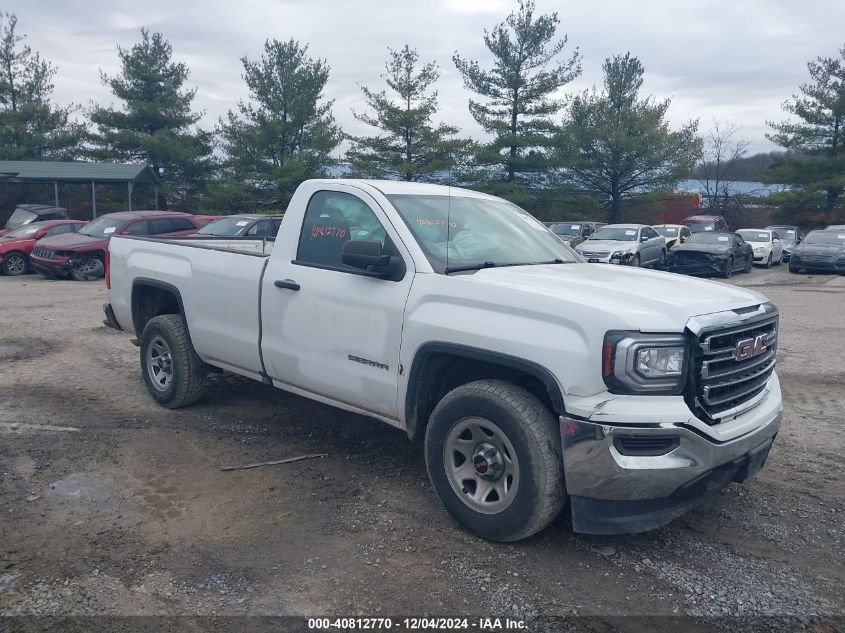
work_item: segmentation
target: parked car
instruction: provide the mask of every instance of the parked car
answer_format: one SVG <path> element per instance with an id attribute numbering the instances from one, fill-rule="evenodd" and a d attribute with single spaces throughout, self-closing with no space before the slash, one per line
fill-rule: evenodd
<path id="1" fill-rule="evenodd" d="M 599 228 L 587 240 L 576 246 L 576 250 L 590 263 L 607 263 L 635 266 L 654 266 L 661 269 L 666 261 L 667 251 L 664 238 L 650 226 L 635 224 L 611 224 Z"/>
<path id="2" fill-rule="evenodd" d="M 600 227 L 605 225 L 605 223 L 575 221 L 577 222 L 558 222 L 549 224 L 549 229 L 565 243 L 571 247 L 574 247 L 584 241 Z"/>
<path id="3" fill-rule="evenodd" d="M 207 224 L 198 231 L 195 235 L 207 237 L 215 236 L 222 237 L 238 237 L 242 236 L 253 237 L 275 237 L 278 232 L 283 216 L 279 215 L 271 216 L 256 214 L 242 214 L 219 217 L 214 221 Z"/>
<path id="4" fill-rule="evenodd" d="M 776 231 L 782 242 L 782 253 L 781 262 L 790 262 L 792 250 L 801 242 L 804 237 L 803 233 L 798 226 L 790 225 L 772 225 L 766 227 L 766 230 Z"/>
<path id="5" fill-rule="evenodd" d="M 684 219 L 681 223 L 689 228 L 692 233 L 704 232 L 725 233 L 730 232 L 729 225 L 723 216 L 717 215 L 693 215 Z"/>
<path id="6" fill-rule="evenodd" d="M 754 257 L 754 262 L 763 264 L 768 268 L 775 264 L 781 264 L 783 253 L 783 241 L 781 240 L 777 231 L 762 229 L 743 229 L 736 232 L 746 242 L 752 246 Z"/>
<path id="7" fill-rule="evenodd" d="M 427 467 L 434 488 L 451 515 L 473 533 L 497 541 L 516 541 L 544 529 L 565 506 L 575 531 L 606 534 L 651 530 L 703 502 L 732 481 L 747 481 L 761 469 L 780 425 L 783 403 L 775 367 L 778 309 L 754 290 L 625 267 L 587 265 L 525 211 L 499 198 L 473 191 L 420 183 L 328 179 L 305 181 L 293 195 L 274 246 L 255 238 L 191 248 L 188 240 L 114 238 L 111 242 L 106 322 L 139 338 L 141 375 L 152 400 L 169 409 L 189 405 L 201 399 L 210 367 L 225 370 L 390 424 L 423 441 Z"/>
<path id="8" fill-rule="evenodd" d="M 27 224 L 50 220 L 68 219 L 66 209 L 47 205 L 31 204 L 19 204 L 7 221 L 4 228 L 0 229 L 0 237 Z"/>
<path id="9" fill-rule="evenodd" d="M 110 238 L 116 235 L 151 236 L 166 235 L 173 236 L 186 235 L 196 232 L 198 227 L 191 214 L 167 211 L 135 211 L 106 214 L 89 223 L 77 233 L 44 238 L 37 242 L 30 257 L 32 268 L 47 277 L 56 278 L 71 277 L 82 282 L 103 277 L 105 256 Z"/>
<path id="10" fill-rule="evenodd" d="M 667 259 L 667 269 L 672 272 L 693 275 L 712 275 L 717 274 L 727 279 L 736 271 L 750 272 L 754 262 L 753 248 L 737 233 L 700 233 L 692 234 L 685 242 L 672 248 Z"/>
<path id="11" fill-rule="evenodd" d="M 795 273 L 805 270 L 831 271 L 845 273 L 845 228 L 840 232 L 828 229 L 811 231 L 793 251 L 789 266 L 789 271 Z"/>
<path id="12" fill-rule="evenodd" d="M 74 220 L 51 220 L 26 224 L 0 237 L 0 271 L 9 276 L 24 275 L 30 271 L 30 255 L 38 239 L 59 235 L 78 232 L 87 222 Z"/>
<path id="13" fill-rule="evenodd" d="M 653 227 L 658 233 L 664 237 L 667 249 L 679 243 L 683 243 L 691 234 L 689 227 L 684 225 L 670 224 L 652 225 Z"/>
<path id="14" fill-rule="evenodd" d="M 845 230 L 845 225 L 829 225 L 823 230 L 834 230 L 841 231 Z"/>

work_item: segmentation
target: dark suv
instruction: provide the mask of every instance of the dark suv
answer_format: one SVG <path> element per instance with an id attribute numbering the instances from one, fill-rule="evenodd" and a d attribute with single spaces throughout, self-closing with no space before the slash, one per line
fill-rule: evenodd
<path id="1" fill-rule="evenodd" d="M 172 236 L 188 235 L 197 231 L 199 224 L 191 214 L 169 211 L 136 211 L 112 213 L 102 216 L 86 225 L 77 233 L 45 238 L 37 241 L 30 257 L 32 268 L 46 276 L 54 278 L 72 277 L 77 280 L 86 281 L 103 277 L 105 270 L 105 255 L 111 235 Z"/>

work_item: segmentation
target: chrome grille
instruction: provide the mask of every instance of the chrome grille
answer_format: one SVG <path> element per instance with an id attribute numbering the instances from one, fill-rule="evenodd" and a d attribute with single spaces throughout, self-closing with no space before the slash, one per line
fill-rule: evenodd
<path id="1" fill-rule="evenodd" d="M 56 251 L 42 247 L 36 246 L 33 251 L 33 254 L 38 257 L 45 259 L 50 259 L 54 257 Z"/>
<path id="2" fill-rule="evenodd" d="M 604 258 L 609 255 L 609 251 L 581 251 L 581 255 L 586 258 Z"/>
<path id="3" fill-rule="evenodd" d="M 695 386 L 697 403 L 714 422 L 727 417 L 738 414 L 754 405 L 763 392 L 766 384 L 774 369 L 778 334 L 778 315 L 774 314 L 740 325 L 715 329 L 702 332 L 697 339 L 698 349 L 695 355 Z M 740 361 L 737 357 L 740 342 L 756 339 L 761 336 L 766 346 L 756 355 Z"/>

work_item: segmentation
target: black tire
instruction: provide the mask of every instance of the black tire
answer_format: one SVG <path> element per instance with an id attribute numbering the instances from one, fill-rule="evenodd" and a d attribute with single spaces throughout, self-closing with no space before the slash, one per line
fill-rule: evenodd
<path id="1" fill-rule="evenodd" d="M 666 266 L 667 254 L 666 250 L 661 250 L 658 260 L 655 266 L 656 270 L 665 270 Z"/>
<path id="2" fill-rule="evenodd" d="M 179 408 L 193 404 L 201 398 L 204 390 L 207 368 L 194 351 L 186 325 L 181 315 L 166 314 L 154 317 L 148 321 L 141 336 L 140 347 L 141 371 L 147 390 L 155 401 L 166 408 Z M 165 384 L 159 380 L 163 374 L 154 375 L 147 356 L 157 357 L 150 348 L 163 342 L 168 352 L 170 380 Z M 159 353 L 158 358 L 164 357 Z"/>
<path id="3" fill-rule="evenodd" d="M 731 255 L 726 262 L 725 268 L 721 275 L 725 279 L 729 279 L 733 273 L 734 265 L 734 260 Z"/>
<path id="4" fill-rule="evenodd" d="M 5 256 L 2 267 L 3 273 L 8 276 L 20 276 L 28 273 L 30 269 L 29 259 L 26 254 L 19 252 L 11 252 Z"/>
<path id="5" fill-rule="evenodd" d="M 772 267 L 773 260 L 771 251 L 764 266 L 768 269 Z"/>
<path id="6" fill-rule="evenodd" d="M 753 259 L 753 255 L 749 255 L 746 259 L 746 264 L 743 270 L 744 273 L 749 273 L 752 271 L 753 267 L 754 260 Z"/>
<path id="7" fill-rule="evenodd" d="M 506 381 L 496 380 L 482 380 L 458 387 L 447 394 L 434 409 L 425 434 L 425 455 L 429 476 L 438 495 L 451 516 L 474 534 L 490 540 L 508 542 L 526 538 L 546 528 L 559 514 L 566 500 L 560 434 L 552 413 L 534 396 L 524 389 Z M 504 435 L 515 453 L 518 477 L 510 504 L 495 513 L 485 513 L 472 508 L 453 486 L 447 473 L 446 452 L 447 440 L 454 429 L 472 419 L 478 419 L 481 425 L 492 422 Z M 469 492 L 465 487 L 461 492 L 465 495 Z"/>
<path id="8" fill-rule="evenodd" d="M 83 257 L 71 271 L 72 278 L 77 281 L 94 281 L 103 278 L 105 274 L 105 267 L 103 262 L 100 258 L 93 256 L 88 257 Z"/>
<path id="9" fill-rule="evenodd" d="M 640 267 L 641 265 L 641 261 L 640 254 L 638 253 L 637 252 L 631 260 L 630 266 L 635 267 Z"/>

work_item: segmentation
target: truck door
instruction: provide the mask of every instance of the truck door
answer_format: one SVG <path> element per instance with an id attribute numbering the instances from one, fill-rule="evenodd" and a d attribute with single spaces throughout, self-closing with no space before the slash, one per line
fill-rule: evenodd
<path id="1" fill-rule="evenodd" d="M 266 372 L 281 385 L 303 390 L 315 395 L 346 403 L 391 419 L 398 419 L 397 398 L 400 347 L 404 310 L 413 277 L 413 261 L 380 206 L 365 192 L 351 185 L 327 184 L 310 197 L 301 227 L 283 227 L 264 276 L 262 287 L 262 349 Z M 384 250 L 402 258 L 406 267 L 401 279 L 391 280 L 375 277 L 363 270 L 343 264 L 340 252 L 348 240 L 378 240 Z"/>

